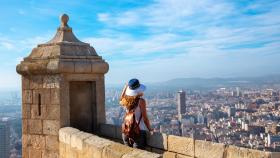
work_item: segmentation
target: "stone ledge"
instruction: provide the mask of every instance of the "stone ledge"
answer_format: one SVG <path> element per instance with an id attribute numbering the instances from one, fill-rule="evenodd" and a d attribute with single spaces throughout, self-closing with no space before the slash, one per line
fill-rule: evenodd
<path id="1" fill-rule="evenodd" d="M 71 151 L 72 157 L 76 158 L 80 157 L 89 158 L 93 157 L 96 158 L 134 158 L 132 157 L 139 158 L 159 158 L 163 157 L 159 154 L 153 153 L 147 151 L 131 148 L 122 144 L 108 140 L 109 139 L 102 138 L 92 134 L 80 131 L 77 129 L 70 127 L 64 127 L 59 130 L 59 137 L 60 145 L 59 143 L 60 156 L 61 158 L 68 157 L 69 153 L 69 151 Z"/>

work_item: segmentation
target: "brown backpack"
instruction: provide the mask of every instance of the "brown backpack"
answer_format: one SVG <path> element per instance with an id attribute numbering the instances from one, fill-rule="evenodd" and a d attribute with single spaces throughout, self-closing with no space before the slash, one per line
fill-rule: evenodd
<path id="1" fill-rule="evenodd" d="M 136 121 L 135 110 L 137 107 L 140 99 L 136 98 L 138 99 L 136 103 L 132 109 L 128 110 L 128 112 L 126 112 L 122 126 L 122 133 L 123 133 L 129 138 L 134 139 L 140 135 L 140 129 L 139 125 L 142 118 L 142 114 L 141 114 L 139 119 L 138 122 Z"/>

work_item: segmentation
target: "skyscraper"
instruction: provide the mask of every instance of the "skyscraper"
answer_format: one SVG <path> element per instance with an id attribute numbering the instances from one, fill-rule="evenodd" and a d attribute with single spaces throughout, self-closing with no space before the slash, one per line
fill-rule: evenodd
<path id="1" fill-rule="evenodd" d="M 177 102 L 178 106 L 177 104 L 178 116 L 180 122 L 181 120 L 182 114 L 185 114 L 186 112 L 186 95 L 185 91 L 181 90 L 179 92 L 178 90 L 177 97 Z"/>
<path id="2" fill-rule="evenodd" d="M 10 136 L 9 138 L 10 134 L 9 126 L 8 122 L 8 118 L 5 118 L 1 119 L 0 117 L 0 158 L 8 158 L 9 156 L 9 152 Z"/>

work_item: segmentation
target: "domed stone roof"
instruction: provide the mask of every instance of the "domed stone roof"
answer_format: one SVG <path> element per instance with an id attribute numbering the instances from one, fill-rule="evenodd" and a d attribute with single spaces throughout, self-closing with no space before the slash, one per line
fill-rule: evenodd
<path id="1" fill-rule="evenodd" d="M 69 17 L 64 13 L 60 18 L 61 24 L 57 31 L 56 35 L 49 42 L 42 44 L 38 44 L 38 46 L 32 50 L 31 54 L 22 61 L 17 67 L 17 72 L 21 74 L 37 74 L 60 73 L 105 73 L 109 70 L 109 65 L 97 54 L 94 48 L 87 43 L 82 42 L 76 38 L 72 31 L 72 28 L 68 26 Z"/>

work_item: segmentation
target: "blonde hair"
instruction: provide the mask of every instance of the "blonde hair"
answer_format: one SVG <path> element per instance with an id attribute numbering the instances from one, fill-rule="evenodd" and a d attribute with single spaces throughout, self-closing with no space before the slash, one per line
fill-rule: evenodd
<path id="1" fill-rule="evenodd" d="M 136 105 L 137 107 L 137 104 L 140 98 L 140 95 L 134 96 L 130 96 L 124 95 L 121 99 L 120 104 L 125 107 L 129 110 L 133 109 Z"/>

